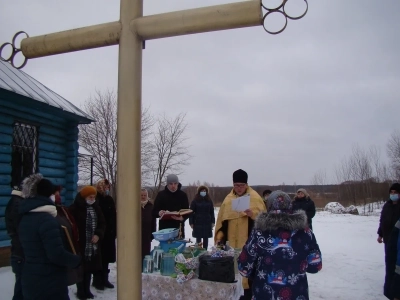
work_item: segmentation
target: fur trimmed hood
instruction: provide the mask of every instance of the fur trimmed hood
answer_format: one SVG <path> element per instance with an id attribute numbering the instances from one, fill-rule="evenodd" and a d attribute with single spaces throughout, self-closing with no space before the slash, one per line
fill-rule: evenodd
<path id="1" fill-rule="evenodd" d="M 209 193 L 209 188 L 207 186 L 201 185 L 197 188 L 197 194 L 199 194 L 201 190 L 206 190 L 207 194 Z"/>
<path id="2" fill-rule="evenodd" d="M 33 174 L 25 178 L 22 183 L 22 194 L 24 198 L 31 198 L 36 196 L 37 194 L 37 186 L 39 182 L 43 179 L 43 175 L 39 173 L 35 174 Z"/>
<path id="3" fill-rule="evenodd" d="M 254 228 L 263 231 L 272 231 L 281 228 L 292 231 L 295 230 L 304 229 L 308 227 L 306 212 L 299 210 L 292 214 L 282 213 L 272 213 L 264 212 L 260 213 L 258 217 L 256 218 Z"/>

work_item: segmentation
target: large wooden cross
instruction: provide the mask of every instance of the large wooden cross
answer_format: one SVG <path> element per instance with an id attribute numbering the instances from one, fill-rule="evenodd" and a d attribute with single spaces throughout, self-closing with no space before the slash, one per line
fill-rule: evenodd
<path id="1" fill-rule="evenodd" d="M 118 99 L 118 141 L 117 188 L 118 210 L 117 225 L 118 229 L 117 242 L 117 287 L 118 299 L 126 300 L 141 299 L 141 213 L 140 204 L 137 199 L 140 195 L 141 181 L 141 105 L 142 83 L 142 52 L 145 40 L 206 32 L 263 25 L 267 32 L 274 34 L 282 32 L 286 27 L 288 19 L 300 19 L 307 13 L 308 7 L 307 0 L 303 0 L 305 4 L 305 9 L 303 14 L 297 17 L 290 17 L 285 9 L 288 0 L 282 0 L 278 7 L 268 8 L 259 0 L 254 0 L 173 12 L 147 16 L 143 16 L 143 0 L 120 0 L 120 21 L 91 26 L 33 37 L 24 38 L 21 42 L 21 47 L 17 48 L 15 44 L 16 37 L 20 32 L 15 35 L 12 43 L 5 43 L 0 48 L 0 58 L 2 49 L 7 45 L 11 45 L 13 49 L 11 57 L 1 59 L 11 62 L 14 67 L 22 68 L 29 59 L 119 44 Z M 266 17 L 274 12 L 283 15 L 285 22 L 283 28 L 273 32 L 268 30 L 265 25 Z M 22 52 L 25 57 L 24 63 L 19 66 L 15 65 L 14 60 L 17 54 Z M 263 8 L 266 12 L 263 17 Z"/>

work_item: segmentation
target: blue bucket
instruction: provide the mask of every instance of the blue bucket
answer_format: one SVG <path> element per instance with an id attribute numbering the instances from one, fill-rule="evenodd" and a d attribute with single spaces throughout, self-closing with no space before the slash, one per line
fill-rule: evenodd
<path id="1" fill-rule="evenodd" d="M 168 252 L 171 248 L 177 248 L 179 253 L 182 253 L 185 248 L 186 244 L 186 241 L 181 240 L 178 240 L 174 241 L 160 241 L 160 245 L 159 245 L 164 252 Z"/>
<path id="2" fill-rule="evenodd" d="M 159 241 L 166 241 L 171 240 L 177 237 L 179 233 L 179 229 L 175 228 L 166 228 L 152 233 L 155 239 Z"/>

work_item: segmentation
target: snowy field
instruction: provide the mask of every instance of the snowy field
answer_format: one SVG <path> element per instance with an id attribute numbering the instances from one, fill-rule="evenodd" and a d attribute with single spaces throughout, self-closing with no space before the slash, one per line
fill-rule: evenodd
<path id="1" fill-rule="evenodd" d="M 365 216 L 337 215 L 319 211 L 313 221 L 314 232 L 321 249 L 323 260 L 323 268 L 318 274 L 308 274 L 310 293 L 310 299 L 372 300 L 385 299 L 382 294 L 384 277 L 384 252 L 383 245 L 376 242 L 377 235 L 376 233 L 379 220 L 379 215 Z M 12 299 L 14 278 L 10 267 L 2 267 L 0 271 L 0 283 L 1 299 Z M 116 289 L 112 290 L 98 291 L 91 288 L 97 299 L 104 299 L 111 300 L 116 299 Z M 111 277 L 110 281 L 116 284 L 116 265 L 112 264 Z M 74 285 L 70 288 L 70 298 L 75 299 L 76 289 Z M 191 228 L 186 225 L 186 238 L 191 237 Z M 159 243 L 153 242 L 153 246 Z"/>

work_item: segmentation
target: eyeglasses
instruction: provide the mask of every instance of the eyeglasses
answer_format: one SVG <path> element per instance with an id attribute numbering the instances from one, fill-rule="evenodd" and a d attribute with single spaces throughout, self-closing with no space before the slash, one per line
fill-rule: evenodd
<path id="1" fill-rule="evenodd" d="M 236 184 L 238 183 L 234 184 L 234 187 L 242 188 L 246 186 L 246 184 Z"/>

